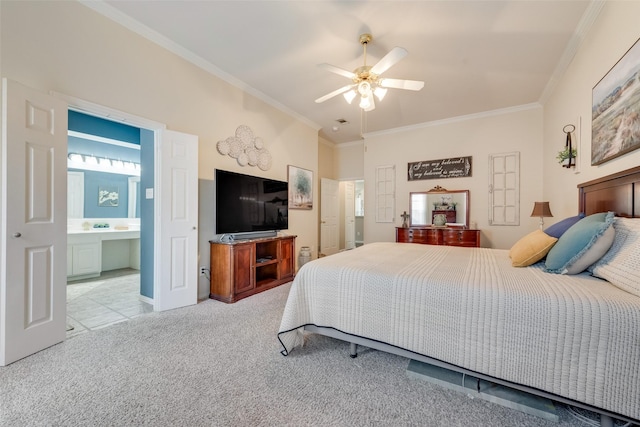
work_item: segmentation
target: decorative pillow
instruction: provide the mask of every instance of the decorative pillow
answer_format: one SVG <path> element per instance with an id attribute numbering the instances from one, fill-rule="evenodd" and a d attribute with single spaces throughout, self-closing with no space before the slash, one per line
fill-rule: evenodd
<path id="1" fill-rule="evenodd" d="M 557 241 L 557 238 L 549 236 L 543 231 L 539 229 L 526 235 L 513 245 L 509 253 L 513 267 L 525 267 L 533 264 L 541 260 L 549 251 Z"/>
<path id="2" fill-rule="evenodd" d="M 640 219 L 622 218 L 616 218 L 613 225 L 615 229 L 615 238 L 613 244 L 608 252 L 596 263 L 590 268 L 595 276 L 606 280 L 615 286 L 619 288 L 640 297 Z"/>
<path id="3" fill-rule="evenodd" d="M 571 217 L 566 218 L 563 220 L 550 226 L 544 230 L 546 234 L 553 237 L 560 238 L 569 228 L 580 220 L 585 217 L 584 213 L 580 213 L 579 215 Z"/>
<path id="4" fill-rule="evenodd" d="M 595 262 L 607 252 L 612 245 L 615 234 L 612 225 L 614 218 L 614 212 L 609 212 L 590 215 L 578 221 L 563 234 L 547 255 L 545 263 L 546 270 L 551 273 L 566 274 L 577 274 L 583 271 L 590 265 Z M 613 230 L 606 233 L 609 229 Z"/>

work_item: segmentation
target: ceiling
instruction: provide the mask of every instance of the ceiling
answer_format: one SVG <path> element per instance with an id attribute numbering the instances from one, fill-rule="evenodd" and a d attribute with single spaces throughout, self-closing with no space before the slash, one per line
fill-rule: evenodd
<path id="1" fill-rule="evenodd" d="M 584 34 L 600 9 L 601 2 L 584 0 L 432 1 L 228 1 L 116 0 L 103 2 L 98 6 L 86 4 L 205 68 L 227 81 L 317 128 L 322 137 L 335 143 L 358 141 L 364 134 L 525 105 L 542 101 L 571 60 Z M 358 40 L 361 33 L 371 33 L 374 37 L 367 49 L 367 65 L 373 65 L 395 46 L 406 48 L 410 54 L 382 75 L 389 78 L 421 80 L 426 84 L 420 92 L 391 89 L 373 111 L 363 114 L 355 101 L 350 106 L 341 95 L 317 105 L 314 100 L 349 83 L 348 79 L 320 68 L 317 64 L 326 63 L 351 71 L 363 64 L 363 50 Z"/>

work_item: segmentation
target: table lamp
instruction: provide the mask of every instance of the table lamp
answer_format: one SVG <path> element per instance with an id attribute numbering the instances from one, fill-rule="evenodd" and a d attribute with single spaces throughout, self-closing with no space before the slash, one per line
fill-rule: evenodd
<path id="1" fill-rule="evenodd" d="M 539 226 L 542 230 L 544 222 L 543 218 L 546 217 L 553 217 L 553 216 L 550 210 L 549 202 L 534 202 L 534 207 L 530 217 L 540 217 Z"/>

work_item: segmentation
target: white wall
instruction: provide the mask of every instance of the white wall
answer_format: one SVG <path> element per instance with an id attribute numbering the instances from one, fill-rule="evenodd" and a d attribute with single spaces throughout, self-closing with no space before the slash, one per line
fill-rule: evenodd
<path id="1" fill-rule="evenodd" d="M 384 241 L 395 241 L 395 227 L 402 225 L 400 215 L 404 211 L 409 211 L 409 192 L 426 191 L 438 185 L 450 190 L 470 190 L 470 222 L 476 222 L 481 232 L 481 246 L 508 249 L 521 237 L 537 227 L 538 219 L 529 217 L 533 205 L 542 195 L 542 181 L 539 176 L 542 166 L 542 108 L 535 104 L 514 109 L 427 124 L 413 129 L 378 135 L 366 135 L 364 158 L 365 190 L 365 242 Z M 489 226 L 488 221 L 488 180 L 489 154 L 520 152 L 521 159 L 520 178 L 520 226 Z M 406 170 L 408 162 L 455 157 L 472 155 L 472 177 L 414 181 L 408 182 Z M 396 202 L 395 223 L 375 223 L 375 195 L 373 183 L 375 179 L 375 168 L 383 165 L 396 165 Z"/>
<path id="2" fill-rule="evenodd" d="M 266 104 L 148 40 L 104 17 L 78 2 L 2 2 L 0 6 L 0 75 L 45 92 L 54 91 L 166 124 L 169 129 L 197 135 L 199 139 L 199 178 L 209 180 L 213 179 L 215 167 L 287 181 L 287 165 L 292 164 L 316 172 L 318 165 L 318 141 L 317 130 L 289 115 Z M 264 172 L 255 167 L 240 167 L 234 159 L 216 153 L 216 142 L 234 134 L 238 125 L 247 125 L 263 139 L 273 158 L 271 170 Z M 295 210 L 289 213 L 290 234 L 298 235 L 296 246 L 317 247 L 317 207 L 310 211 Z M 209 265 L 208 254 L 200 254 L 201 264 Z M 207 296 L 206 282 L 201 288 L 200 296 Z M 314 206 L 318 206 L 318 191 L 314 191 Z M 211 236 L 200 235 L 201 242 L 207 242 Z"/>
<path id="3" fill-rule="evenodd" d="M 364 140 L 340 144 L 336 146 L 336 179 L 341 180 L 353 180 L 362 179 L 364 176 Z"/>
<path id="4" fill-rule="evenodd" d="M 544 106 L 544 134 L 543 157 L 544 199 L 549 200 L 554 218 L 549 220 L 549 224 L 568 216 L 575 215 L 578 210 L 578 196 L 576 186 L 581 183 L 640 165 L 640 149 L 597 166 L 591 166 L 591 119 L 592 89 L 640 37 L 640 1 L 608 1 L 580 47 L 569 68 Z M 556 154 L 565 146 L 565 135 L 562 131 L 564 125 L 571 123 L 577 125 L 580 117 L 582 125 L 579 130 L 581 137 L 578 155 L 579 173 L 561 167 L 555 159 Z"/>

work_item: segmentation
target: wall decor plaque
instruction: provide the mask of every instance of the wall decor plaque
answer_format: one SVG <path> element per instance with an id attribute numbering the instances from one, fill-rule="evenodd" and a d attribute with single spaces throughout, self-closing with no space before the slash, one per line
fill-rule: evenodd
<path id="1" fill-rule="evenodd" d="M 461 157 L 413 162 L 408 163 L 408 172 L 407 177 L 408 181 L 449 178 L 466 177 L 472 176 L 472 156 Z"/>

